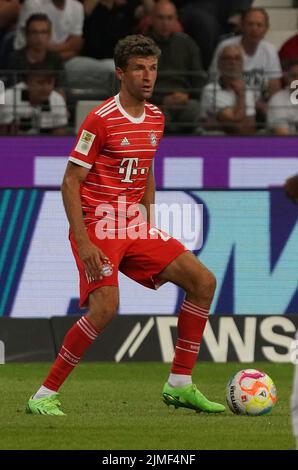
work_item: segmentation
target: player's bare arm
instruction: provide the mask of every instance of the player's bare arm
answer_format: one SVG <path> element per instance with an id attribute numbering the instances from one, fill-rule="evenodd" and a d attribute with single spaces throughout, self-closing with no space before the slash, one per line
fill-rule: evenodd
<path id="1" fill-rule="evenodd" d="M 94 280 L 98 280 L 102 278 L 101 270 L 103 261 L 107 261 L 107 258 L 103 252 L 90 241 L 84 223 L 80 197 L 80 184 L 86 179 L 89 170 L 73 163 L 69 162 L 66 169 L 61 189 L 62 193 L 64 206 L 73 235 L 78 248 L 79 257 L 84 265 L 87 272 Z"/>
<path id="2" fill-rule="evenodd" d="M 153 172 L 152 166 L 151 166 L 148 173 L 148 177 L 146 183 L 146 187 L 145 192 L 140 202 L 140 204 L 146 209 L 146 213 L 147 221 L 149 224 L 154 225 L 154 215 L 155 193 L 155 180 Z"/>

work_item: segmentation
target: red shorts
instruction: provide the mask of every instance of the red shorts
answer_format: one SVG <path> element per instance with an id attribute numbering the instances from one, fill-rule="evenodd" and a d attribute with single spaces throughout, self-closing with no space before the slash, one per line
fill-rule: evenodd
<path id="1" fill-rule="evenodd" d="M 145 224 L 144 229 L 147 234 L 147 238 L 137 238 L 133 240 L 129 238 L 121 239 L 117 238 L 113 239 L 105 239 L 101 240 L 96 237 L 95 231 L 96 223 L 88 225 L 87 230 L 90 240 L 103 251 L 113 265 L 112 269 L 103 270 L 103 279 L 95 281 L 87 277 L 84 266 L 78 256 L 77 248 L 71 232 L 69 236 L 72 249 L 80 275 L 80 306 L 83 307 L 88 304 L 88 297 L 91 292 L 96 289 L 103 286 L 118 286 L 118 271 L 139 283 L 151 289 L 156 289 L 165 282 L 158 281 L 158 274 L 177 257 L 184 252 L 188 251 L 186 247 L 177 240 L 171 237 L 165 232 L 152 228 L 149 224 Z M 148 234 L 149 230 L 153 231 L 153 236 Z"/>

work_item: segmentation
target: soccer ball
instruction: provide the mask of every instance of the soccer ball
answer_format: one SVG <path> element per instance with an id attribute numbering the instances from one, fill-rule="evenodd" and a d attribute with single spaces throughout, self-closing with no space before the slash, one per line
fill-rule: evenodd
<path id="1" fill-rule="evenodd" d="M 230 378 L 226 390 L 226 399 L 229 407 L 233 413 L 237 414 L 253 416 L 259 416 L 269 413 L 277 402 L 277 393 L 276 388 L 271 378 L 266 373 L 253 369 L 248 369 L 240 371 Z"/>

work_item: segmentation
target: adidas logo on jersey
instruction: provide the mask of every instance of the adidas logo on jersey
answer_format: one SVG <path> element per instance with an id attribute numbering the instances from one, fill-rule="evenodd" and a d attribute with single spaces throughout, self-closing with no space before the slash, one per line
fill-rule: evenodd
<path id="1" fill-rule="evenodd" d="M 121 146 L 126 146 L 130 145 L 130 143 L 128 139 L 126 138 L 128 137 L 124 137 L 121 142 Z"/>

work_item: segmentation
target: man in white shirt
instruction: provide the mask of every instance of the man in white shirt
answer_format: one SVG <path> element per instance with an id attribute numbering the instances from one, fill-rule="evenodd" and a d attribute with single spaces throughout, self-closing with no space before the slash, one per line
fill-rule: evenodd
<path id="1" fill-rule="evenodd" d="M 250 89 L 254 90 L 257 100 L 258 98 L 257 108 L 260 113 L 266 114 L 266 104 L 264 98 L 270 97 L 281 88 L 281 78 L 282 74 L 280 62 L 277 51 L 274 45 L 264 40 L 269 27 L 269 18 L 266 10 L 259 8 L 252 8 L 243 13 L 241 27 L 242 35 L 226 39 L 219 44 L 215 52 L 210 70 L 211 73 L 216 73 L 218 56 L 223 47 L 230 45 L 240 45 L 242 50 L 244 71 L 245 73 L 246 82 Z"/>
<path id="2" fill-rule="evenodd" d="M 26 82 L 20 82 L 12 88 L 6 89 L 4 100 L 5 104 L 0 107 L 0 133 L 4 134 L 11 133 L 17 133 L 33 135 L 36 134 L 41 134 L 64 135 L 68 121 L 67 110 L 64 98 L 59 93 L 54 90 L 55 82 L 55 78 L 52 72 L 48 74 L 36 67 L 29 72 L 26 78 Z"/>
<path id="3" fill-rule="evenodd" d="M 34 13 L 43 13 L 47 15 L 52 25 L 51 32 L 51 43 L 48 49 L 58 52 L 64 60 L 69 59 L 78 55 L 82 47 L 83 42 L 82 35 L 83 31 L 84 13 L 82 4 L 77 0 L 26 0 L 20 12 L 15 42 L 15 49 L 22 49 L 25 45 L 25 27 L 27 19 Z"/>
<path id="4" fill-rule="evenodd" d="M 286 84 L 285 88 L 282 89 L 272 96 L 268 104 L 267 126 L 270 131 L 277 135 L 296 135 L 298 132 L 298 103 L 297 96 L 298 94 L 291 86 L 293 82 L 298 83 L 298 59 L 292 63 L 288 64 L 284 74 L 284 80 Z"/>
<path id="5" fill-rule="evenodd" d="M 25 46 L 25 39 L 24 35 L 26 20 L 34 13 L 42 13 L 48 16 L 52 26 L 51 33 L 51 42 L 48 50 L 58 52 L 65 62 L 66 81 L 70 90 L 83 89 L 83 95 L 91 90 L 96 90 L 98 97 L 103 98 L 109 96 L 115 84 L 114 78 L 115 72 L 113 59 L 109 59 L 97 60 L 91 57 L 80 56 L 79 54 L 83 45 L 82 32 L 83 34 L 84 12 L 82 4 L 77 0 L 25 0 L 20 14 L 15 43 L 15 49 L 19 49 Z"/>
<path id="6" fill-rule="evenodd" d="M 214 130 L 219 129 L 229 134 L 248 135 L 255 133 L 255 102 L 254 95 L 251 90 L 248 90 L 242 76 L 243 72 L 243 60 L 240 46 L 229 45 L 224 47 L 219 54 L 218 61 L 219 77 L 217 81 L 207 84 L 203 90 L 201 100 L 201 117 L 205 124 L 206 130 Z"/>

